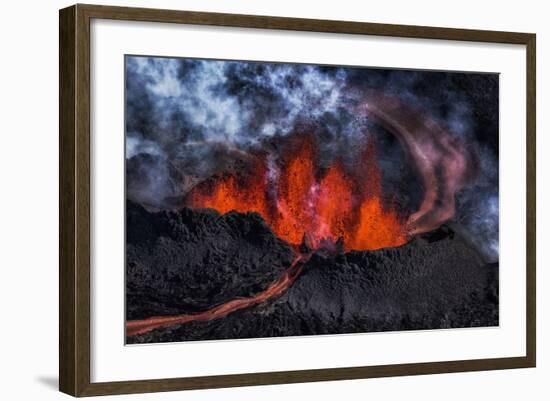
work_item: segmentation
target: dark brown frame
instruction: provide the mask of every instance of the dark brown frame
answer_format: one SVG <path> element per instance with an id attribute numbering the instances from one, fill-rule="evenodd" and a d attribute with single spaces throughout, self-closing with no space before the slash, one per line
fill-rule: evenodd
<path id="1" fill-rule="evenodd" d="M 59 110 L 60 132 L 60 190 L 59 215 L 60 219 L 59 366 L 59 391 L 75 396 L 86 396 L 273 384 L 397 376 L 516 368 L 535 367 L 536 361 L 535 193 L 536 55 L 536 34 L 396 25 L 244 15 L 86 5 L 79 4 L 61 10 L 59 15 L 60 37 L 60 99 Z M 90 22 L 92 18 L 271 29 L 465 41 L 518 44 L 526 46 L 527 84 L 527 243 L 526 278 L 527 288 L 526 317 L 526 356 L 516 357 L 357 367 L 195 377 L 94 383 L 90 383 L 90 98 Z"/>

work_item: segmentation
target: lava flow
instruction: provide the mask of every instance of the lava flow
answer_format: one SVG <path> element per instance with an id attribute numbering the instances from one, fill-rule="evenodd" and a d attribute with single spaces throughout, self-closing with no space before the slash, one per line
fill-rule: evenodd
<path id="1" fill-rule="evenodd" d="M 390 207 L 385 206 L 382 200 L 382 177 L 376 158 L 376 149 L 373 141 L 369 142 L 363 153 L 358 171 L 348 172 L 342 162 L 338 160 L 325 169 L 321 169 L 317 164 L 315 144 L 311 137 L 305 135 L 287 154 L 286 160 L 280 165 L 268 164 L 264 158 L 259 157 L 251 169 L 254 173 L 244 177 L 227 173 L 209 180 L 194 188 L 189 197 L 191 206 L 195 208 L 212 208 L 223 214 L 230 211 L 259 213 L 278 236 L 291 244 L 298 245 L 306 237 L 314 249 L 327 242 L 334 243 L 342 237 L 345 250 L 371 250 L 402 245 L 407 241 L 404 220 Z"/>
<path id="2" fill-rule="evenodd" d="M 226 316 L 231 313 L 244 308 L 250 307 L 263 302 L 270 298 L 277 296 L 281 294 L 292 285 L 302 271 L 304 263 L 308 261 L 311 255 L 310 253 L 301 253 L 293 260 L 291 264 L 281 276 L 278 280 L 273 283 L 265 290 L 252 297 L 236 299 L 226 302 L 210 309 L 200 313 L 162 317 L 152 317 L 147 319 L 128 321 L 126 324 L 126 335 L 131 336 L 146 333 L 160 328 L 187 323 L 194 321 L 206 321 Z"/>

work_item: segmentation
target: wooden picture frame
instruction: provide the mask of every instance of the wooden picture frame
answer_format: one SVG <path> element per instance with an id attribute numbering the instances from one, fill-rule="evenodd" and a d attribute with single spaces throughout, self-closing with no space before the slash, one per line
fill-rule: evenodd
<path id="1" fill-rule="evenodd" d="M 367 378 L 534 367 L 536 362 L 535 195 L 535 112 L 536 34 L 365 23 L 353 22 L 178 11 L 87 5 L 80 4 L 60 10 L 59 22 L 60 32 L 60 99 L 59 110 L 60 132 L 60 192 L 59 213 L 60 217 L 59 368 L 59 387 L 62 392 L 75 396 L 86 396 L 227 387 Z M 527 193 L 526 328 L 526 356 L 499 358 L 373 366 L 226 375 L 92 383 L 90 377 L 90 174 L 90 20 L 101 19 L 190 24 L 213 26 L 252 28 L 414 38 L 518 44 L 526 46 L 527 97 Z"/>

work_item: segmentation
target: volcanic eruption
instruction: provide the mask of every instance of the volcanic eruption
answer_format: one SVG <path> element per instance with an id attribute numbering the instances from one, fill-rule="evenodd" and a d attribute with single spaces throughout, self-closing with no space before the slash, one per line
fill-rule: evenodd
<path id="1" fill-rule="evenodd" d="M 248 103 L 248 97 L 233 99 L 234 94 L 248 93 L 251 83 L 228 86 L 229 100 L 211 99 L 205 106 L 216 103 L 219 108 L 203 115 L 201 109 L 187 118 L 204 125 L 200 135 L 190 129 L 191 139 L 172 141 L 161 151 L 151 142 L 138 142 L 146 151 L 132 156 L 128 169 L 130 174 L 127 210 L 127 341 L 136 343 L 202 339 L 357 332 L 425 328 L 478 326 L 498 324 L 498 264 L 490 264 L 457 220 L 457 210 L 465 203 L 463 193 L 478 184 L 481 173 L 478 153 L 465 136 L 459 135 L 430 109 L 388 90 L 372 89 L 352 90 L 346 103 L 334 102 L 334 85 L 321 81 L 321 89 L 292 99 L 291 119 L 278 114 L 282 131 L 275 135 L 271 125 L 244 111 L 248 124 L 239 128 L 236 117 L 223 114 L 230 103 L 234 109 Z M 183 124 L 170 125 L 182 116 L 178 105 L 167 120 L 154 123 L 160 138 L 171 137 Z M 161 85 L 155 93 L 166 107 L 177 92 L 164 93 Z M 327 130 L 338 118 L 348 124 L 333 131 Z M 236 79 L 228 63 L 224 85 Z M 291 80 L 286 93 L 305 89 Z M 188 106 L 199 99 L 182 98 L 181 103 Z M 305 98 L 313 111 L 300 110 Z M 315 95 L 324 92 L 328 106 Z M 225 124 L 205 123 L 207 117 Z M 298 118 L 294 108 L 309 116 Z M 145 113 L 135 119 L 154 119 Z M 267 101 L 256 93 L 259 104 Z M 204 87 L 195 96 L 204 96 Z"/>
<path id="2" fill-rule="evenodd" d="M 264 157 L 260 157 L 252 164 L 248 179 L 226 174 L 211 179 L 194 188 L 190 195 L 190 206 L 196 208 L 212 208 L 223 214 L 233 210 L 244 213 L 249 212 L 258 212 L 279 237 L 292 244 L 298 245 L 305 239 L 311 247 L 316 248 L 323 244 L 335 243 L 341 238 L 346 250 L 370 250 L 401 245 L 406 242 L 405 220 L 389 205 L 385 205 L 382 199 L 381 174 L 376 159 L 374 142 L 369 142 L 361 159 L 361 167 L 358 172 L 348 172 L 341 161 L 337 161 L 321 173 L 316 163 L 315 146 L 312 137 L 306 136 L 287 154 L 287 159 L 284 166 L 271 168 L 277 171 L 270 171 Z"/>
<path id="3" fill-rule="evenodd" d="M 257 304 L 280 294 L 290 287 L 302 270 L 302 266 L 311 256 L 311 249 L 325 248 L 343 251 L 362 250 L 362 251 L 401 246 L 414 235 L 437 228 L 454 214 L 454 193 L 459 187 L 467 168 L 459 142 L 451 140 L 449 134 L 428 118 L 419 121 L 417 111 L 386 97 L 378 97 L 385 111 L 365 104 L 366 112 L 382 124 L 393 130 L 415 163 L 424 185 L 424 197 L 419 210 L 410 216 L 403 216 L 391 202 L 384 202 L 382 191 L 382 174 L 377 161 L 375 140 L 371 139 L 360 153 L 359 159 L 352 171 L 338 159 L 323 170 L 317 163 L 316 144 L 312 136 L 305 134 L 292 139 L 287 146 L 283 165 L 268 164 L 266 155 L 259 154 L 249 162 L 247 174 L 225 172 L 209 178 L 192 189 L 187 197 L 188 207 L 214 209 L 223 215 L 230 212 L 258 213 L 278 237 L 292 245 L 296 251 L 295 259 L 281 277 L 264 291 L 252 297 L 230 301 L 199 314 L 149 318 L 142 321 L 132 321 L 127 324 L 127 335 L 143 334 L 160 327 L 219 318 L 236 311 Z M 306 251 L 301 252 L 298 245 L 306 245 Z"/>

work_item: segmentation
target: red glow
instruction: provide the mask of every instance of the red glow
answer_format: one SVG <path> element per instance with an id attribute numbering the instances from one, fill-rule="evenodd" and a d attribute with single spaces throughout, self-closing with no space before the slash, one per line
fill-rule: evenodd
<path id="1" fill-rule="evenodd" d="M 292 244 L 300 244 L 306 235 L 315 248 L 323 241 L 335 242 L 343 237 L 345 249 L 369 250 L 402 245 L 407 241 L 405 225 L 394 210 L 385 206 L 382 200 L 381 173 L 377 162 L 374 142 L 370 142 L 363 153 L 362 162 L 353 175 L 347 172 L 343 163 L 337 160 L 324 171 L 320 171 L 317 162 L 315 143 L 307 136 L 286 152 L 287 158 L 273 175 L 278 178 L 268 182 L 268 169 L 264 158 L 259 158 L 251 168 L 251 174 L 247 177 L 226 174 L 196 187 L 190 195 L 190 206 L 198 208 L 213 208 L 223 214 L 233 210 L 240 212 L 258 212 L 279 237 Z"/>
<path id="2" fill-rule="evenodd" d="M 281 238 L 293 244 L 300 244 L 306 232 L 311 232 L 314 215 L 310 201 L 315 183 L 314 147 L 311 141 L 305 140 L 295 152 L 289 152 L 290 157 L 285 170 L 281 170 L 277 187 L 274 214 L 262 214 L 264 218 L 277 234 Z"/>
<path id="3" fill-rule="evenodd" d="M 353 231 L 353 235 L 346 239 L 346 248 L 362 250 L 402 245 L 407 241 L 405 224 L 399 219 L 397 214 L 393 210 L 385 208 L 382 202 L 381 196 L 382 188 L 381 184 L 382 180 L 382 176 L 376 158 L 376 149 L 372 140 L 368 145 L 362 157 L 362 175 L 365 177 L 363 185 L 363 199 L 358 208 L 359 212 Z"/>
<path id="4" fill-rule="evenodd" d="M 266 190 L 266 174 L 267 170 L 263 159 L 257 159 L 251 169 L 253 173 L 245 182 L 240 182 L 235 175 L 227 174 L 219 177 L 212 188 L 198 188 L 192 193 L 191 202 L 194 207 L 209 208 L 215 209 L 224 214 L 232 210 L 243 212 L 257 212 L 263 215 L 267 211 Z"/>

